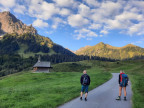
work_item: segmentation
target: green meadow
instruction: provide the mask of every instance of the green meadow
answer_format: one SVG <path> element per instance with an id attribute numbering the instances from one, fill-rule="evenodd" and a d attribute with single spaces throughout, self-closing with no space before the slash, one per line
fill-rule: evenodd
<path id="1" fill-rule="evenodd" d="M 100 85 L 105 82 L 111 78 L 111 74 L 104 69 L 103 67 L 99 66 L 98 65 L 98 61 L 80 61 L 82 62 L 68 63 L 63 63 L 57 64 L 52 67 L 54 67 L 53 72 L 49 73 L 33 73 L 29 71 L 18 73 L 4 77 L 1 78 L 0 83 L 0 108 L 54 108 L 70 100 L 79 96 L 80 94 L 81 87 L 80 82 L 80 77 L 82 74 L 83 69 L 87 69 L 88 74 L 91 76 L 91 82 L 90 89 L 92 89 Z M 67 69 L 68 67 L 71 72 L 65 70 Z M 58 72 L 54 72 L 54 70 L 56 71 Z M 86 66 L 86 68 L 83 67 Z"/>
<path id="2" fill-rule="evenodd" d="M 132 84 L 133 95 L 132 100 L 133 104 L 133 108 L 143 108 L 144 104 L 144 60 L 127 61 L 109 62 L 99 61 L 95 61 L 89 60 L 91 61 L 69 62 L 61 63 L 53 65 L 53 69 L 51 73 L 32 73 L 32 71 L 26 71 L 19 73 L 14 74 L 3 77 L 0 78 L 0 108 L 54 108 L 58 106 L 79 96 L 81 87 L 80 82 L 80 77 L 82 74 L 82 70 L 86 69 L 91 78 L 91 82 L 90 89 L 91 90 L 96 87 L 109 80 L 112 76 L 110 73 L 115 72 L 119 72 L 120 70 L 124 70 L 128 75 Z"/>

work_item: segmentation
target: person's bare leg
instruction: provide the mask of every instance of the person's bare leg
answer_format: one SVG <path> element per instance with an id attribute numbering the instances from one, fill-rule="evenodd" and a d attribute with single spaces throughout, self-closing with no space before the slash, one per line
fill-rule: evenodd
<path id="1" fill-rule="evenodd" d="M 87 94 L 89 93 L 85 93 L 85 98 L 87 98 Z"/>
<path id="2" fill-rule="evenodd" d="M 119 96 L 115 99 L 117 100 L 121 100 L 121 97 L 122 87 L 119 86 Z"/>
<path id="3" fill-rule="evenodd" d="M 83 94 L 83 93 L 82 91 L 81 94 L 81 98 Z"/>
<path id="4" fill-rule="evenodd" d="M 126 98 L 126 87 L 123 87 L 124 91 L 124 95 Z"/>
<path id="5" fill-rule="evenodd" d="M 83 96 L 83 92 L 81 92 L 81 98 Z"/>
<path id="6" fill-rule="evenodd" d="M 121 96 L 122 88 L 123 87 L 119 87 L 119 96 Z"/>
<path id="7" fill-rule="evenodd" d="M 80 100 L 82 100 L 83 92 L 81 90 Z"/>

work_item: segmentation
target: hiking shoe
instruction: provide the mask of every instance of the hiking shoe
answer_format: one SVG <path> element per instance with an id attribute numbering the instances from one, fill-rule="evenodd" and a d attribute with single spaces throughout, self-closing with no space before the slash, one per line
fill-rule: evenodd
<path id="1" fill-rule="evenodd" d="M 125 96 L 124 98 L 125 102 L 127 100 Z"/>
<path id="2" fill-rule="evenodd" d="M 80 97 L 80 100 L 82 100 L 82 97 Z"/>
<path id="3" fill-rule="evenodd" d="M 87 101 L 87 98 L 85 98 L 85 101 Z"/>
<path id="4" fill-rule="evenodd" d="M 121 100 L 121 97 L 119 96 L 115 99 L 117 100 Z"/>

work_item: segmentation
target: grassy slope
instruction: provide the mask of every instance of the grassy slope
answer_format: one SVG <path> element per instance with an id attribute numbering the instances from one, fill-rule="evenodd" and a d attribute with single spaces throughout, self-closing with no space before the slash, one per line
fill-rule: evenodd
<path id="1" fill-rule="evenodd" d="M 133 108 L 143 108 L 144 104 L 144 67 L 143 69 L 144 65 L 144 60 L 139 60 L 135 61 L 131 61 L 119 62 L 119 64 L 114 63 L 108 66 L 110 70 L 110 72 L 119 72 L 120 70 L 124 70 L 129 76 L 132 83 L 132 87 L 133 95 L 132 99 L 133 103 Z"/>
<path id="2" fill-rule="evenodd" d="M 5 108 L 9 107 L 12 108 L 12 107 L 17 108 L 52 108 L 64 103 L 78 96 L 79 96 L 80 90 L 81 89 L 80 82 L 80 77 L 82 74 L 82 72 L 54 72 L 46 74 L 47 73 L 39 73 L 24 72 L 15 74 L 2 78 L 0 81 L 0 107 Z M 92 89 L 98 86 L 106 81 L 111 78 L 111 74 L 105 71 L 105 69 L 99 66 L 99 62 L 95 61 L 84 61 L 82 62 L 78 62 L 78 66 L 85 65 L 83 64 L 87 64 L 92 67 L 91 68 L 87 70 L 87 71 L 91 78 L 91 82 L 90 89 Z M 66 66 L 72 69 L 74 68 L 72 67 L 70 62 L 70 66 Z M 60 64 L 61 67 L 65 67 L 65 64 Z M 65 69 L 66 68 L 62 69 L 65 70 Z"/>
<path id="3" fill-rule="evenodd" d="M 86 61 L 85 62 L 81 61 L 79 62 L 67 62 L 56 64 L 53 66 L 53 70 L 51 71 L 58 72 L 79 72 L 86 69 L 90 69 L 93 65 L 93 63 Z"/>

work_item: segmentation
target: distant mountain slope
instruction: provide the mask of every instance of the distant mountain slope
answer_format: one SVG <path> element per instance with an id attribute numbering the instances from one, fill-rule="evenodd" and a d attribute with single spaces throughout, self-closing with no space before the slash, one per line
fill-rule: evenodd
<path id="1" fill-rule="evenodd" d="M 75 55 L 75 54 L 61 46 L 52 42 L 49 38 L 38 35 L 34 35 L 27 33 L 21 35 L 15 34 L 6 34 L 4 35 L 2 40 L 0 40 L 0 54 L 14 54 L 27 55 L 29 58 L 29 56 L 33 56 L 35 54 L 43 54 L 41 55 L 48 54 L 62 54 L 71 55 Z"/>
<path id="2" fill-rule="evenodd" d="M 144 48 L 139 47 L 131 44 L 129 44 L 123 47 L 114 47 L 110 45 L 106 44 L 105 44 L 102 42 L 100 42 L 100 43 L 94 46 L 88 46 L 81 48 L 75 52 L 75 54 L 80 55 L 96 56 L 109 58 L 114 59 L 125 59 L 132 58 L 137 56 L 141 56 L 144 55 Z"/>
<path id="3" fill-rule="evenodd" d="M 0 35 L 2 35 L 6 33 L 10 33 L 8 34 L 15 33 L 21 34 L 25 33 L 29 33 L 35 35 L 37 34 L 37 32 L 35 28 L 33 27 L 31 26 L 33 25 L 28 26 L 18 19 L 12 14 L 8 11 L 3 11 L 5 12 L 0 12 Z"/>
<path id="4" fill-rule="evenodd" d="M 57 44 L 52 42 L 52 40 L 47 37 L 42 36 L 38 35 L 37 31 L 36 30 L 32 25 L 28 26 L 14 16 L 14 15 L 7 11 L 3 12 L 0 12 L 0 54 L 11 54 L 16 53 L 21 55 L 32 56 L 35 54 L 51 54 L 49 55 L 55 54 L 59 54 L 76 55 L 70 51 L 71 50 L 66 49 L 60 45 Z"/>

